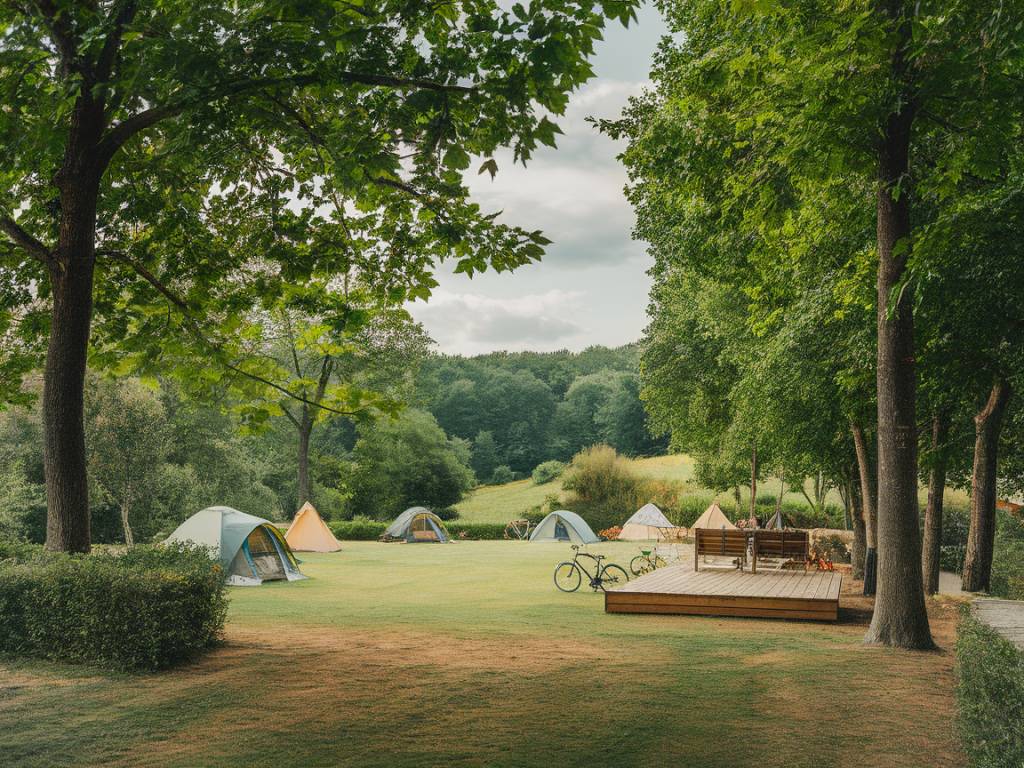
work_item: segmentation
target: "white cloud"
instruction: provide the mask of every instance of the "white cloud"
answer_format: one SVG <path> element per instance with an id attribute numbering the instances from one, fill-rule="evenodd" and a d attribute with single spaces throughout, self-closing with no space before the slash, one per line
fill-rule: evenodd
<path id="1" fill-rule="evenodd" d="M 435 292 L 429 302 L 410 305 L 410 310 L 416 319 L 422 323 L 443 351 L 470 354 L 497 349 L 517 350 L 532 349 L 556 349 L 564 347 L 573 339 L 587 332 L 575 319 L 581 310 L 582 293 L 554 289 L 543 293 L 500 298 L 477 293 L 459 293 L 442 290 Z"/>

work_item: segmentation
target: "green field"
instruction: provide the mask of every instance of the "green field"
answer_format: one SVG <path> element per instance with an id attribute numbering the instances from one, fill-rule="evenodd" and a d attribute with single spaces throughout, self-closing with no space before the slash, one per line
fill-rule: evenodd
<path id="1" fill-rule="evenodd" d="M 460 542 L 448 545 L 346 543 L 340 554 L 304 556 L 308 581 L 232 589 L 226 644 L 192 665 L 159 674 L 126 676 L 38 663 L 0 664 L 0 754 L 4 766 L 29 768 L 59 766 L 206 767 L 411 766 L 691 766 L 695 767 L 962 766 L 953 726 L 952 607 L 933 604 L 933 627 L 943 651 L 919 654 L 862 646 L 866 610 L 846 611 L 842 622 L 833 625 L 694 617 L 605 615 L 600 594 L 560 594 L 551 583 L 552 567 L 570 552 L 565 545 L 516 542 Z M 637 548 L 616 542 L 602 549 L 623 564 Z"/>
<path id="2" fill-rule="evenodd" d="M 502 485 L 478 487 L 456 506 L 462 521 L 470 522 L 505 523 L 520 516 L 527 510 L 542 504 L 548 495 L 558 495 L 565 500 L 560 479 L 540 486 L 534 485 L 529 478 Z M 709 503 L 714 498 L 732 508 L 734 502 L 731 492 L 717 493 L 693 484 L 694 461 L 687 455 L 674 454 L 632 460 L 631 464 L 637 473 L 651 478 L 685 484 L 685 494 L 699 497 Z M 946 504 L 967 508 L 970 498 L 962 491 L 946 488 Z M 780 490 L 777 478 L 767 477 L 759 483 L 759 493 L 776 496 Z M 788 492 L 784 498 L 786 502 L 805 505 L 806 501 L 800 492 Z M 841 505 L 843 500 L 835 489 L 828 493 L 827 503 Z M 740 493 L 744 504 L 749 503 L 749 488 L 743 488 Z M 921 488 L 921 505 L 926 501 L 926 490 Z M 634 510 L 623 510 L 624 521 Z M 807 489 L 810 496 L 813 483 L 808 479 Z"/>

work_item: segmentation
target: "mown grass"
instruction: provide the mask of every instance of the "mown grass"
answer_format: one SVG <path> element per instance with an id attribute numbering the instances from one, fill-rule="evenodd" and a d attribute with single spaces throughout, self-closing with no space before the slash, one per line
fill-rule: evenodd
<path id="1" fill-rule="evenodd" d="M 44 664 L 0 664 L 0 754 L 9 766 L 274 766 L 516 766 L 791 766 L 961 766 L 952 720 L 952 666 L 948 653 L 914 654 L 863 647 L 863 619 L 850 617 L 836 625 L 692 617 L 605 615 L 601 594 L 560 594 L 550 581 L 554 565 L 571 553 L 565 545 L 512 542 L 458 542 L 448 546 L 347 543 L 339 554 L 302 556 L 309 581 L 233 589 L 226 645 L 193 665 L 154 675 L 124 676 Z M 612 542 L 595 549 L 624 564 L 637 549 L 633 545 Z"/>

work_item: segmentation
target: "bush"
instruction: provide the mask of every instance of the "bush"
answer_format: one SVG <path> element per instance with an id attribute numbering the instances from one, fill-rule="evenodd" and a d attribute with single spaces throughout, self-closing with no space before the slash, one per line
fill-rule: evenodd
<path id="1" fill-rule="evenodd" d="M 550 460 L 537 465 L 532 472 L 532 480 L 535 485 L 540 485 L 551 482 L 561 476 L 565 470 L 566 466 L 563 462 L 555 460 Z"/>
<path id="2" fill-rule="evenodd" d="M 1024 654 L 990 628 L 983 624 L 970 614 L 970 608 L 964 607 L 956 644 L 958 721 L 964 748 L 973 768 L 1018 768 L 1024 764 L 1024 699 Z"/>
<path id="3" fill-rule="evenodd" d="M 474 540 L 499 540 L 504 538 L 504 532 L 506 525 L 502 523 L 480 523 L 455 522 L 445 525 L 452 538 L 462 538 Z"/>
<path id="4" fill-rule="evenodd" d="M 164 668 L 190 658 L 216 642 L 221 635 L 227 609 L 223 570 L 205 549 L 183 544 L 162 548 L 139 547 L 121 556 L 106 554 L 78 555 L 44 552 L 39 548 L 0 563 L 0 652 L 79 663 L 88 663 L 123 670 Z"/>
<path id="5" fill-rule="evenodd" d="M 389 523 L 370 519 L 362 516 L 357 516 L 350 520 L 338 521 L 333 521 L 328 524 L 334 534 L 339 540 L 360 541 L 375 541 L 383 534 Z"/>
<path id="6" fill-rule="evenodd" d="M 457 509 L 453 507 L 447 507 L 431 510 L 443 521 L 453 521 L 459 519 L 460 515 Z"/>
<path id="7" fill-rule="evenodd" d="M 990 593 L 999 597 L 1016 600 L 1024 600 L 1024 541 L 1002 538 L 998 538 L 995 543 L 991 576 Z"/>
<path id="8" fill-rule="evenodd" d="M 494 485 L 499 485 L 508 483 L 513 481 L 516 479 L 516 475 L 508 465 L 501 465 L 496 467 L 489 482 Z"/>

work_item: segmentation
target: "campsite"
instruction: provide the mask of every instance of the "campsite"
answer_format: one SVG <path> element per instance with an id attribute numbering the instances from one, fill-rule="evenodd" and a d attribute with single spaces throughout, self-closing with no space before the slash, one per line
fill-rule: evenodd
<path id="1" fill-rule="evenodd" d="M 1024 72 L 1024 3 L 1001 0 L 303 0 L 16 0 L 0 6 L 0 768 L 405 768 L 592 768 L 654 765 L 687 768 L 1024 768 Z"/>

